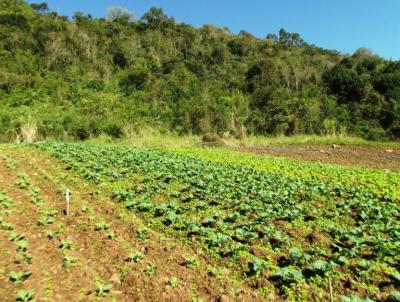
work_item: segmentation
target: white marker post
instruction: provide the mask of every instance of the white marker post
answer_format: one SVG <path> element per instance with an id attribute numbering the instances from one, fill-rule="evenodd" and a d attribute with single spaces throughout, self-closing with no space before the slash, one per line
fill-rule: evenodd
<path id="1" fill-rule="evenodd" d="M 69 216 L 70 202 L 70 191 L 67 187 L 65 195 L 66 201 L 66 215 Z"/>

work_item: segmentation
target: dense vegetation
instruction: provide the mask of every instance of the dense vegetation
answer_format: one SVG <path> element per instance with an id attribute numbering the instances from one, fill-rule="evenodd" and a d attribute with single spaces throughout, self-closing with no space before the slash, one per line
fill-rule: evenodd
<path id="1" fill-rule="evenodd" d="M 137 20 L 129 11 L 117 8 L 110 9 L 107 19 L 97 19 L 78 11 L 71 20 L 48 10 L 46 3 L 30 5 L 23 0 L 1 0 L 0 8 L 0 140 L 13 140 L 24 131 L 38 131 L 39 138 L 85 139 L 105 133 L 113 137 L 127 136 L 147 126 L 180 134 L 215 132 L 239 137 L 248 134 L 322 134 L 343 131 L 370 139 L 400 138 L 400 62 L 387 61 L 362 48 L 351 56 L 309 45 L 296 33 L 289 33 L 281 29 L 278 36 L 271 34 L 262 39 L 256 38 L 246 31 L 233 35 L 228 29 L 207 25 L 197 28 L 177 22 L 159 9 L 153 8 Z"/>
<path id="2" fill-rule="evenodd" d="M 49 152 L 64 163 L 67 170 L 76 171 L 88 180 L 101 186 L 110 186 L 112 198 L 148 221 L 148 225 L 189 242 L 193 246 L 202 248 L 211 257 L 240 272 L 243 279 L 264 295 L 273 293 L 294 301 L 328 301 L 328 283 L 336 297 L 343 295 L 341 301 L 372 301 L 398 301 L 400 280 L 399 269 L 400 230 L 398 189 L 394 184 L 400 175 L 396 173 L 385 174 L 372 170 L 364 170 L 359 183 L 353 176 L 355 172 L 348 168 L 321 165 L 313 168 L 321 173 L 309 175 L 306 164 L 284 159 L 279 160 L 281 169 L 263 170 L 268 165 L 277 166 L 274 158 L 255 156 L 245 161 L 232 153 L 225 162 L 225 151 L 212 150 L 208 155 L 201 149 L 192 149 L 187 152 L 195 158 L 161 150 L 64 143 L 60 144 L 40 144 L 35 146 Z M 258 169 L 252 168 L 262 162 L 265 166 Z M 327 176 L 333 171 L 337 173 L 331 179 Z M 213 157 L 213 162 L 199 157 Z"/>

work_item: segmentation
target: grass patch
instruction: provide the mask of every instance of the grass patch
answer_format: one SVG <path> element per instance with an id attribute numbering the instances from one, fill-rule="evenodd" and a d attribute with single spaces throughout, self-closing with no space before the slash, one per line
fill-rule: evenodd
<path id="1" fill-rule="evenodd" d="M 334 144 L 343 145 L 353 145 L 377 147 L 400 147 L 400 142 L 393 141 L 381 142 L 373 141 L 369 141 L 359 137 L 350 136 L 346 135 L 295 135 L 293 136 L 278 136 L 274 137 L 264 136 L 247 136 L 243 138 L 239 139 L 226 139 L 225 142 L 229 145 L 249 147 L 265 146 L 274 145 L 330 145 Z"/>

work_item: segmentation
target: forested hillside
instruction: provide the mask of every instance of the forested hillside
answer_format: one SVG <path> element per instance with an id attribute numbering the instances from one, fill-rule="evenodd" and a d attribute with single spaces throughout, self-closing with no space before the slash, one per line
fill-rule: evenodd
<path id="1" fill-rule="evenodd" d="M 344 132 L 372 139 L 395 139 L 400 137 L 400 62 L 386 60 L 363 48 L 352 55 L 346 55 L 307 44 L 299 34 L 280 30 L 278 35 L 270 34 L 261 40 L 244 31 L 234 35 L 228 29 L 207 25 L 197 28 L 176 21 L 157 8 L 153 8 L 141 17 L 133 16 L 129 11 L 118 8 L 109 9 L 108 18 L 100 19 L 78 12 L 70 19 L 49 11 L 45 3 L 32 5 L 20 0 L 1 0 L 0 5 L 0 140 L 13 141 L 24 127 L 36 127 L 40 138 L 73 139 L 85 139 L 105 133 L 113 137 L 122 137 L 145 127 L 152 127 L 160 131 L 170 131 L 180 134 L 214 132 L 238 137 L 248 134 L 319 134 Z"/>

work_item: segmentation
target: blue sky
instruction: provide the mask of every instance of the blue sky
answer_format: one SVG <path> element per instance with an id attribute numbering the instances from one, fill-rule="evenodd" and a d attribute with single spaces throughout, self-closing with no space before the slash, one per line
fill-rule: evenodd
<path id="1" fill-rule="evenodd" d="M 259 37 L 264 37 L 269 33 L 277 33 L 282 26 L 288 31 L 300 33 L 307 42 L 325 48 L 338 50 L 345 53 L 352 53 L 360 47 L 369 47 L 376 53 L 386 58 L 396 60 L 400 60 L 400 0 L 246 0 L 148 0 L 47 0 L 50 9 L 71 17 L 76 10 L 91 14 L 96 17 L 105 17 L 108 6 L 120 6 L 125 7 L 132 11 L 136 18 L 140 18 L 152 5 L 163 8 L 167 15 L 172 16 L 178 21 L 190 24 L 198 27 L 204 24 L 213 24 L 223 27 L 228 27 L 232 32 L 236 33 L 243 29 Z M 28 2 L 42 2 L 46 0 L 33 1 Z"/>

